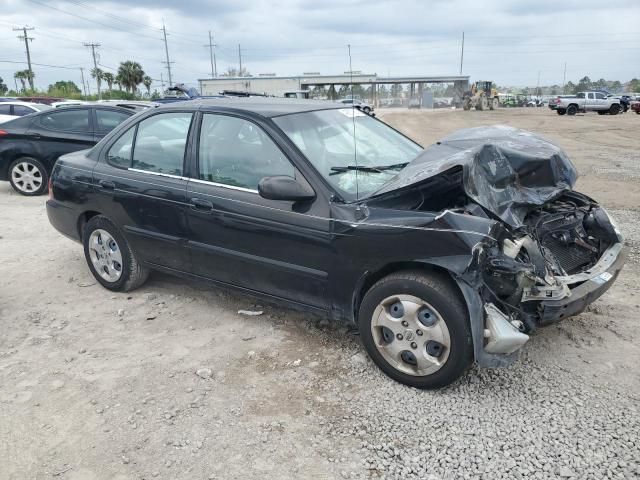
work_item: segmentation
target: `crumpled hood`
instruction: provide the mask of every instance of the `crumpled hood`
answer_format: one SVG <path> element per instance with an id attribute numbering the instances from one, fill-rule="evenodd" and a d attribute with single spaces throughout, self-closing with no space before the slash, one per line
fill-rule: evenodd
<path id="1" fill-rule="evenodd" d="M 563 150 L 546 140 L 530 132 L 506 126 L 492 126 L 460 130 L 429 147 L 408 165 L 395 177 L 373 195 L 377 197 L 383 194 L 415 184 L 455 167 L 463 167 L 464 190 L 468 196 L 513 227 L 522 225 L 524 217 L 532 205 L 542 205 L 566 190 L 572 189 L 577 178 L 577 171 Z"/>

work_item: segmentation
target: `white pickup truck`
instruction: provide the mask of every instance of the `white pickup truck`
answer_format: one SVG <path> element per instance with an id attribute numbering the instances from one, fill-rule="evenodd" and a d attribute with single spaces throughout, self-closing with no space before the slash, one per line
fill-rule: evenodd
<path id="1" fill-rule="evenodd" d="M 558 101 L 556 110 L 559 115 L 574 115 L 579 112 L 596 111 L 599 115 L 609 114 L 614 115 L 618 114 L 621 110 L 620 100 L 615 98 L 608 98 L 606 94 L 602 92 L 581 92 L 574 96 L 568 96 L 558 97 Z"/>

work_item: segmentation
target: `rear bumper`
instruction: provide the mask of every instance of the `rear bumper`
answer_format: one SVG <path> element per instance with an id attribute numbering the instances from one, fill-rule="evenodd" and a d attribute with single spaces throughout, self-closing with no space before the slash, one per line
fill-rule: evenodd
<path id="1" fill-rule="evenodd" d="M 50 199 L 46 203 L 47 214 L 49 221 L 54 228 L 67 237 L 75 241 L 82 242 L 78 230 L 78 216 L 75 210 L 55 200 Z"/>
<path id="2" fill-rule="evenodd" d="M 621 244 L 616 244 L 618 246 L 615 258 L 611 258 L 606 267 L 598 271 L 590 278 L 585 280 L 581 283 L 571 289 L 571 294 L 567 297 L 560 300 L 551 300 L 541 302 L 541 312 L 539 322 L 541 326 L 550 324 L 580 313 L 590 304 L 596 300 L 601 296 L 612 286 L 623 267 L 627 256 L 627 249 Z M 597 264 L 593 269 L 596 270 Z"/>

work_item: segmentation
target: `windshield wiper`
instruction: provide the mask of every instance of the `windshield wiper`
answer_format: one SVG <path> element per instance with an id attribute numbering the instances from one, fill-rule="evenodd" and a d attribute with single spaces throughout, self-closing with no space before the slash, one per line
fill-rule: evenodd
<path id="1" fill-rule="evenodd" d="M 387 170 L 401 169 L 407 166 L 409 162 L 395 164 L 379 166 L 350 165 L 337 167 L 331 167 L 331 171 L 330 175 L 334 175 L 339 173 L 343 173 L 349 171 L 359 171 L 373 173 L 381 173 Z"/>

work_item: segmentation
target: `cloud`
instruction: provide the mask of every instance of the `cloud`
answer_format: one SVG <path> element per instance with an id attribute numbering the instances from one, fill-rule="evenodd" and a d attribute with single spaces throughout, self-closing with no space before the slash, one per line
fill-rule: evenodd
<path id="1" fill-rule="evenodd" d="M 243 64 L 253 73 L 299 74 L 304 71 L 319 71 L 326 74 L 340 73 L 348 69 L 346 45 L 351 43 L 354 69 L 386 75 L 455 74 L 459 71 L 461 33 L 466 32 L 464 73 L 476 78 L 490 78 L 502 85 L 535 85 L 539 71 L 542 84 L 562 83 L 563 65 L 567 62 L 567 78 L 576 80 L 585 75 L 625 81 L 637 74 L 634 63 L 628 60 L 640 54 L 640 33 L 620 26 L 640 24 L 640 8 L 636 0 L 567 0 L 560 2 L 553 0 L 488 0 L 483 2 L 456 0 L 271 0 L 195 0 L 188 2 L 173 0 L 5 0 L 0 25 L 1 60 L 24 61 L 24 47 L 15 36 L 11 26 L 28 24 L 36 27 L 31 48 L 33 61 L 41 64 L 65 66 L 74 70 L 36 66 L 36 84 L 43 88 L 59 79 L 70 79 L 79 83 L 79 67 L 92 68 L 92 57 L 83 42 L 99 42 L 100 65 L 115 69 L 121 60 L 138 60 L 159 85 L 167 76 L 161 26 L 164 20 L 167 29 L 173 80 L 197 86 L 197 79 L 209 75 L 208 30 L 213 31 L 219 73 L 238 64 L 238 44 L 242 45 Z M 25 65 L 0 63 L 0 75 L 6 80 Z"/>

